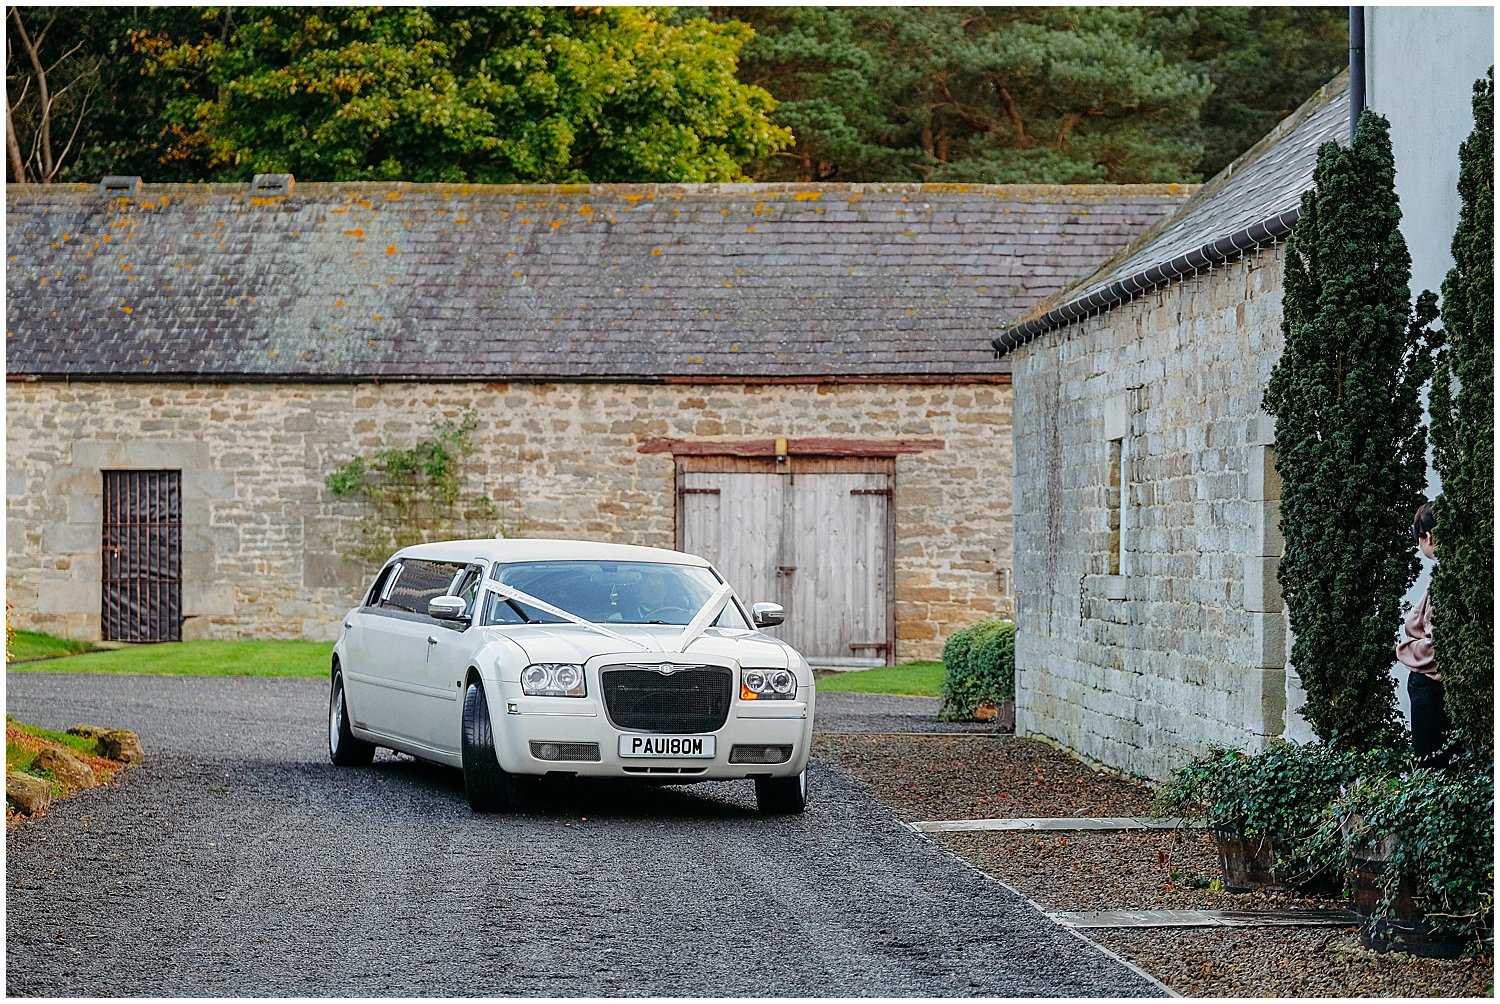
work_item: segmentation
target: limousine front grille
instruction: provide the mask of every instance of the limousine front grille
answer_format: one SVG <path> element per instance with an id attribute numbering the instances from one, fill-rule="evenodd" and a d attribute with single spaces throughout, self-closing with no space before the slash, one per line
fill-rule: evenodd
<path id="1" fill-rule="evenodd" d="M 605 667 L 600 676 L 606 710 L 611 722 L 622 730 L 676 734 L 713 732 L 721 728 L 727 719 L 732 697 L 732 674 L 728 668 L 703 666 L 676 669 L 665 674 L 654 668 L 630 666 Z"/>

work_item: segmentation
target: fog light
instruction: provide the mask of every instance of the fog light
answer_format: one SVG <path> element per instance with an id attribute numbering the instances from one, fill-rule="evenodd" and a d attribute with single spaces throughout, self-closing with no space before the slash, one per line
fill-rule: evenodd
<path id="1" fill-rule="evenodd" d="M 772 745 L 768 746 L 752 745 L 734 745 L 730 751 L 729 762 L 737 764 L 774 764 L 785 763 L 791 759 L 792 749 L 791 745 Z"/>
<path id="2" fill-rule="evenodd" d="M 543 743 L 538 751 L 541 759 L 548 760 L 555 760 L 559 759 L 560 751 L 557 745 L 552 743 Z"/>

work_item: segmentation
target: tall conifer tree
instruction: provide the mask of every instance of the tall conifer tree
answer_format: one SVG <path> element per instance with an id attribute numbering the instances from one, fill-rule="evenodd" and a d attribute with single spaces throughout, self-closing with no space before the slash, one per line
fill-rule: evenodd
<path id="1" fill-rule="evenodd" d="M 1329 142 L 1320 150 L 1312 190 L 1303 195 L 1301 217 L 1287 246 L 1283 331 L 1286 346 L 1268 386 L 1264 405 L 1276 418 L 1277 469 L 1282 479 L 1282 528 L 1286 543 L 1279 578 L 1295 640 L 1290 656 L 1308 695 L 1302 713 L 1320 738 L 1351 749 L 1401 741 L 1401 727 L 1393 698 L 1393 641 L 1400 618 L 1400 599 L 1419 569 L 1408 528 L 1425 486 L 1425 445 L 1419 390 L 1433 369 L 1425 327 L 1436 315 L 1431 294 L 1425 294 L 1414 315 L 1410 295 L 1410 256 L 1401 233 L 1388 121 L 1374 113 L 1364 113 L 1350 149 Z"/>
<path id="2" fill-rule="evenodd" d="M 1452 247 L 1455 264 L 1442 283 L 1445 345 L 1438 362 L 1430 403 L 1435 464 L 1443 485 L 1435 506 L 1439 560 L 1431 587 L 1438 666 L 1445 680 L 1445 699 L 1456 726 L 1477 746 L 1489 747 L 1493 736 L 1494 657 L 1493 559 L 1494 539 L 1493 481 L 1494 449 L 1494 119 L 1493 72 L 1476 84 L 1473 102 L 1475 129 L 1460 148 L 1460 216 Z"/>

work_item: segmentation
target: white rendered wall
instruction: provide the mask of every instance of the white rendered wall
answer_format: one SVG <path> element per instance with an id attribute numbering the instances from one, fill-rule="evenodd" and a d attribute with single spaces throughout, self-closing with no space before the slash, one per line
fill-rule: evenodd
<path id="1" fill-rule="evenodd" d="M 1458 193 L 1458 148 L 1473 129 L 1472 86 L 1494 64 L 1494 7 L 1488 6 L 1401 7 L 1366 6 L 1366 106 L 1389 119 L 1397 173 L 1396 187 L 1402 213 L 1401 229 L 1412 257 L 1412 297 L 1427 289 L 1441 295 L 1442 280 L 1453 264 L 1451 246 L 1460 208 Z M 1404 602 L 1414 604 L 1429 587 L 1432 563 L 1424 558 L 1422 572 Z M 1410 719 L 1404 667 L 1392 664 L 1402 713 Z M 1429 462 L 1429 496 L 1435 496 L 1441 485 Z"/>

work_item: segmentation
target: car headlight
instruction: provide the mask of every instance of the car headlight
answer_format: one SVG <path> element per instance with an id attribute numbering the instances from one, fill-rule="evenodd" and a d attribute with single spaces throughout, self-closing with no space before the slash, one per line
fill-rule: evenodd
<path id="1" fill-rule="evenodd" d="M 542 663 L 529 665 L 522 671 L 521 680 L 523 694 L 530 696 L 569 697 L 586 697 L 583 667 L 575 664 L 558 664 Z"/>
<path id="2" fill-rule="evenodd" d="M 795 698 L 797 689 L 796 677 L 787 669 L 765 669 L 747 668 L 742 671 L 740 700 L 787 700 Z"/>

